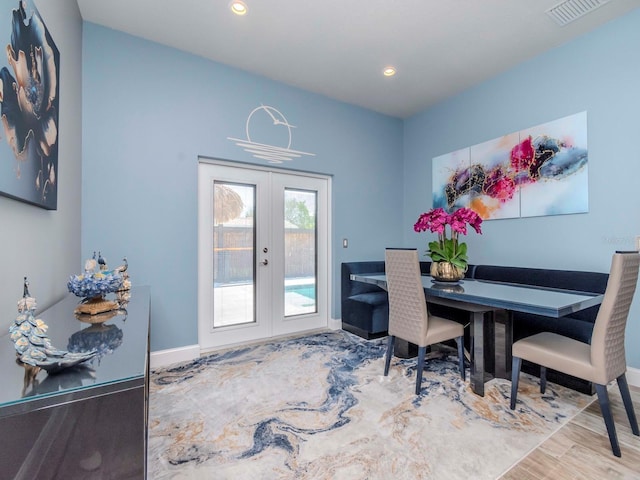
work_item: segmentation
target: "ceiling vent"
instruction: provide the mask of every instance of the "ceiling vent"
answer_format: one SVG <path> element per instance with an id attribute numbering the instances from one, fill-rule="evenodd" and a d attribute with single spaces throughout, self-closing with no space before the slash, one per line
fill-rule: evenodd
<path id="1" fill-rule="evenodd" d="M 607 3 L 608 3 L 612 0 L 567 0 L 547 10 L 546 12 L 555 22 L 561 26 L 566 25 Z"/>

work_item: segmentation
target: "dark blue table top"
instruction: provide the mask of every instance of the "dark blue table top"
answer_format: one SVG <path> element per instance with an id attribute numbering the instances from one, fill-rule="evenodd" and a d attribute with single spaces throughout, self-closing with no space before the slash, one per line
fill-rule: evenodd
<path id="1" fill-rule="evenodd" d="M 453 284 L 435 282 L 430 276 L 422 276 L 422 283 L 427 297 L 435 297 L 507 310 L 541 315 L 551 317 L 560 317 L 600 304 L 604 298 L 603 294 L 546 288 L 535 286 L 494 282 L 479 280 L 463 279 L 459 283 Z M 373 274 L 351 274 L 351 280 L 373 284 L 386 289 L 386 275 L 378 273 Z"/>

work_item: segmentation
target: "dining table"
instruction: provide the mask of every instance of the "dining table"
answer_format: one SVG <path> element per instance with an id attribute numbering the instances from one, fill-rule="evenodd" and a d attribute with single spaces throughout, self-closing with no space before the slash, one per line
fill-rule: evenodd
<path id="1" fill-rule="evenodd" d="M 512 357 L 511 348 L 513 341 L 513 312 L 521 312 L 555 318 L 560 322 L 563 316 L 600 304 L 603 300 L 604 294 L 588 292 L 582 292 L 529 285 L 470 279 L 464 279 L 457 282 L 440 282 L 427 275 L 422 275 L 421 279 L 427 302 L 448 306 L 467 312 L 470 325 L 470 385 L 473 392 L 481 396 L 485 394 L 485 383 L 494 378 L 510 378 Z M 495 313 L 499 311 L 505 312 L 503 347 L 504 352 L 499 365 L 496 359 Z M 376 285 L 386 290 L 386 274 L 372 273 L 370 274 L 351 274 L 351 280 Z M 409 352 L 408 348 L 400 351 Z"/>

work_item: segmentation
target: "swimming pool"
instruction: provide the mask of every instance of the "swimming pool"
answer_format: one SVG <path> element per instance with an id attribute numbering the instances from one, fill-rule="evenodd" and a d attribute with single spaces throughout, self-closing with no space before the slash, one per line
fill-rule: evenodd
<path id="1" fill-rule="evenodd" d="M 315 300 L 316 296 L 316 290 L 314 284 L 303 284 L 299 285 L 291 285 L 285 286 L 285 293 L 296 293 L 310 299 Z"/>

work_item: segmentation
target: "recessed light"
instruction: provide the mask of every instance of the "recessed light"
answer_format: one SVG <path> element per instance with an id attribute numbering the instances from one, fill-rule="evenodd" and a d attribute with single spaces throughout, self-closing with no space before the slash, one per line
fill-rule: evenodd
<path id="1" fill-rule="evenodd" d="M 243 1 L 239 0 L 233 0 L 230 5 L 230 7 L 233 13 L 240 16 L 245 15 L 247 12 L 247 7 L 245 3 Z"/>
<path id="2" fill-rule="evenodd" d="M 383 69 L 383 75 L 388 77 L 393 76 L 396 74 L 396 70 L 395 67 L 391 66 L 388 66 Z"/>

